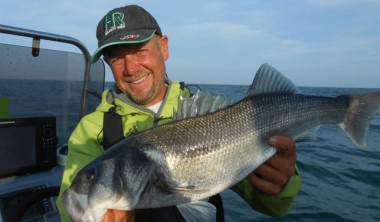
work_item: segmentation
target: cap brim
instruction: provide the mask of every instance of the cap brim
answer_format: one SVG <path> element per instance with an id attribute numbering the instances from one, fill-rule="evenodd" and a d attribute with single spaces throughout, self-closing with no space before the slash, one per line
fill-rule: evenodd
<path id="1" fill-rule="evenodd" d="M 110 46 L 124 44 L 133 44 L 145 42 L 151 39 L 154 35 L 156 31 L 157 30 L 153 30 L 149 29 L 150 30 L 139 30 L 137 33 L 136 31 L 132 32 L 122 33 L 115 35 L 104 41 L 104 43 L 95 51 L 91 57 L 91 63 L 93 63 L 97 62 L 102 54 L 102 50 Z"/>

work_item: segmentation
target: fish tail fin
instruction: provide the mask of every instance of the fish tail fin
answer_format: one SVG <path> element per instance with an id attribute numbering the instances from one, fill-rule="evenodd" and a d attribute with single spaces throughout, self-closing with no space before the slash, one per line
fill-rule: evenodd
<path id="1" fill-rule="evenodd" d="M 185 219 L 186 221 L 193 222 L 215 222 L 216 220 L 216 210 L 215 206 L 210 203 L 206 201 L 193 201 L 193 202 L 185 204 L 178 205 L 177 207 L 180 212 Z"/>
<path id="2" fill-rule="evenodd" d="M 355 144 L 361 147 L 366 147 L 366 138 L 369 126 L 371 121 L 376 114 L 376 113 L 380 112 L 380 92 L 376 92 L 374 93 L 361 94 L 357 94 L 349 95 L 345 96 L 348 100 L 349 107 L 345 118 L 343 122 L 338 125 L 345 131 Z"/>

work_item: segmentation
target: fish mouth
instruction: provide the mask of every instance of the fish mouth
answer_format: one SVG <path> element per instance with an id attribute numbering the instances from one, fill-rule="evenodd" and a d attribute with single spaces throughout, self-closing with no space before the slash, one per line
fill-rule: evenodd
<path id="1" fill-rule="evenodd" d="M 72 216 L 74 221 L 78 221 L 82 219 L 84 217 L 86 209 L 88 209 L 88 202 L 87 195 L 79 194 L 72 189 L 70 188 L 65 191 L 64 190 L 63 199 L 64 205 L 65 207 L 67 212 Z"/>
<path id="2" fill-rule="evenodd" d="M 89 201 L 88 196 L 87 194 L 78 193 L 74 190 L 70 188 L 64 192 L 63 197 L 63 201 L 65 208 L 67 212 L 70 216 L 73 222 L 74 221 L 84 221 L 89 222 L 102 221 L 103 218 L 106 213 L 107 209 L 108 208 L 102 207 L 96 207 L 89 205 Z"/>

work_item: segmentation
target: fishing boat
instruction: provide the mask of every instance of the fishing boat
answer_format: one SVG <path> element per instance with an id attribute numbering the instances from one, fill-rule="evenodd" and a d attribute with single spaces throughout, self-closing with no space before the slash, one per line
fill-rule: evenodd
<path id="1" fill-rule="evenodd" d="M 55 205 L 55 200 L 58 194 L 67 154 L 67 141 L 76 124 L 86 114 L 93 111 L 100 101 L 100 95 L 104 88 L 105 76 L 105 66 L 101 60 L 94 64 L 90 63 L 90 55 L 86 47 L 78 40 L 71 37 L 8 26 L 0 25 L 0 35 L 5 37 L 0 42 L 0 167 L 0 222 L 19 221 L 59 221 L 59 213 Z M 3 42 L 4 39 L 16 40 L 21 39 L 31 44 L 26 46 L 16 44 L 12 42 Z M 41 45 L 53 45 L 54 47 L 41 48 Z"/>

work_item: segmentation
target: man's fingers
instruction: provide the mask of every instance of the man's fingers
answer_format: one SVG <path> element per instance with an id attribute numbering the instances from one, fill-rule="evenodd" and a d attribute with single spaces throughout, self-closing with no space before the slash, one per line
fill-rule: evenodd
<path id="1" fill-rule="evenodd" d="M 255 174 L 262 179 L 269 182 L 270 183 L 275 184 L 282 188 L 287 182 L 289 177 L 280 171 L 272 167 L 267 165 L 268 164 L 264 164 L 262 165 L 254 171 Z"/>
<path id="2" fill-rule="evenodd" d="M 256 174 L 255 173 L 251 173 L 251 174 L 247 176 L 247 180 L 255 187 L 262 192 L 268 195 L 272 195 L 273 196 L 278 194 L 282 191 L 282 187 L 280 187 L 261 178 Z"/>
<path id="3" fill-rule="evenodd" d="M 133 211 L 126 211 L 122 210 L 108 209 L 103 220 L 103 222 L 134 222 L 135 220 L 135 212 Z"/>
<path id="4" fill-rule="evenodd" d="M 268 140 L 268 144 L 280 150 L 278 152 L 277 154 L 281 156 L 288 157 L 296 157 L 296 145 L 295 143 L 291 138 L 283 136 L 273 136 Z"/>
<path id="5" fill-rule="evenodd" d="M 113 210 L 107 210 L 107 211 L 103 220 L 103 222 L 114 222 L 115 220 L 115 218 Z"/>

